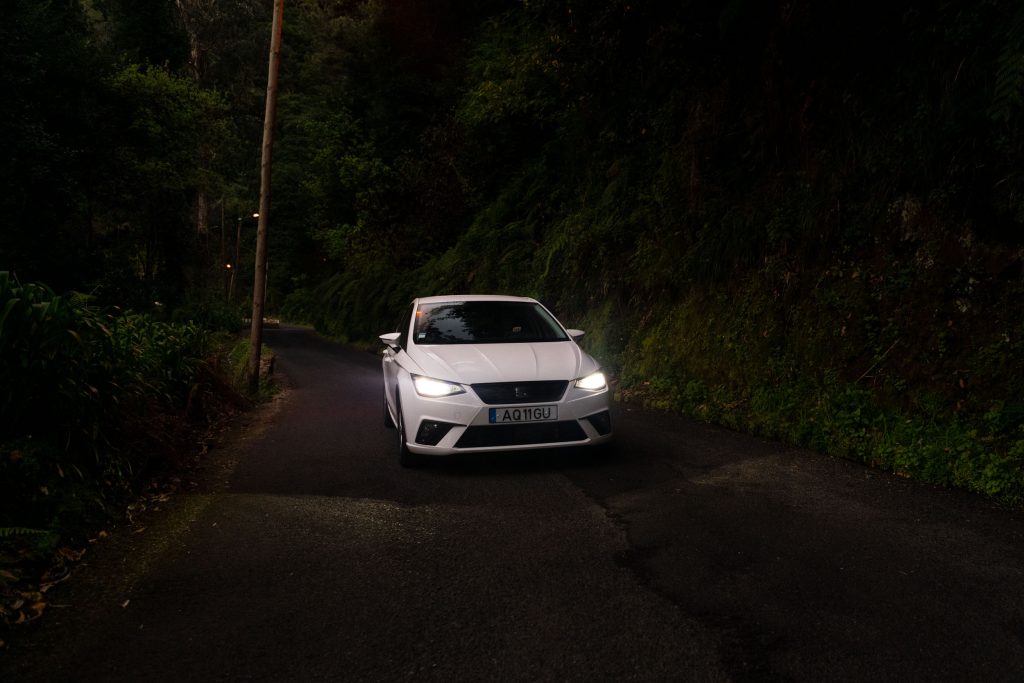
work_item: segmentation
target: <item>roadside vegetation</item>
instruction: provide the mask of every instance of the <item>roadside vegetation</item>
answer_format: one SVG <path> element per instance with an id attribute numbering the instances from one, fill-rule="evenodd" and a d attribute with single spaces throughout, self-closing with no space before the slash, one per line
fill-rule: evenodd
<path id="1" fill-rule="evenodd" d="M 248 252 L 237 235 L 252 230 L 254 198 L 247 170 L 259 148 L 241 143 L 259 129 L 260 92 L 250 77 L 265 69 L 264 30 L 251 2 L 138 3 L 115 0 L 52 2 L 13 0 L 5 5 L 5 21 L 0 28 L 0 85 L 6 96 L 0 119 L 3 228 L 0 232 L 0 643 L 3 625 L 34 620 L 46 607 L 45 592 L 109 525 L 122 522 L 133 507 L 187 485 L 189 468 L 229 413 L 246 402 L 231 386 L 230 353 L 246 293 L 244 277 L 234 267 Z"/>
<path id="2" fill-rule="evenodd" d="M 159 498 L 190 485 L 189 480 L 209 442 L 235 412 L 248 404 L 229 379 L 245 361 L 236 336 L 191 322 L 165 322 L 144 314 L 97 307 L 81 294 L 58 295 L 42 285 L 22 284 L 0 271 L 0 625 L 30 621 L 40 616 L 46 605 L 43 593 L 50 585 L 66 577 L 69 567 L 107 527 L 121 522 L 148 498 Z M 237 330 L 241 320 L 236 316 L 231 330 Z"/>

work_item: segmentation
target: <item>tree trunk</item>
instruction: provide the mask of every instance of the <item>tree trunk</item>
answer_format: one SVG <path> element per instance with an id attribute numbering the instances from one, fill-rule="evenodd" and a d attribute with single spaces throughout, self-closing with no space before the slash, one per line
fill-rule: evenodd
<path id="1" fill-rule="evenodd" d="M 208 222 L 208 216 L 209 208 L 207 195 L 204 189 L 200 189 L 197 194 L 196 209 L 196 231 L 208 253 L 208 233 L 209 229 Z"/>

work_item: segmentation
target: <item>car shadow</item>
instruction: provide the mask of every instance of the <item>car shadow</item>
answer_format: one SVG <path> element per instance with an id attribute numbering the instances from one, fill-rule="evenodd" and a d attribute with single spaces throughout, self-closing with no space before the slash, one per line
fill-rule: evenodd
<path id="1" fill-rule="evenodd" d="M 486 453 L 461 454 L 427 459 L 419 468 L 425 472 L 431 472 L 446 476 L 467 477 L 506 475 L 516 476 L 528 473 L 597 468 L 617 460 L 619 456 L 613 444 L 602 447 L 587 447 L 540 449 Z"/>

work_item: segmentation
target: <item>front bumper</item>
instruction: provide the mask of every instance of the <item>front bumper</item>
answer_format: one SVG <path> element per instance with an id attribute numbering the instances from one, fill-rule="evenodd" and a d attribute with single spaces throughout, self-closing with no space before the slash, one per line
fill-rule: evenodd
<path id="1" fill-rule="evenodd" d="M 612 440 L 608 388 L 595 392 L 581 390 L 570 384 L 560 400 L 542 403 L 529 403 L 510 405 L 485 404 L 469 386 L 466 393 L 442 398 L 430 398 L 419 396 L 410 384 L 401 388 L 401 400 L 409 451 L 423 455 L 445 455 L 601 445 Z M 491 408 L 526 411 L 532 408 L 542 409 L 549 406 L 557 407 L 557 420 L 503 424 L 490 424 L 489 415 Z"/>

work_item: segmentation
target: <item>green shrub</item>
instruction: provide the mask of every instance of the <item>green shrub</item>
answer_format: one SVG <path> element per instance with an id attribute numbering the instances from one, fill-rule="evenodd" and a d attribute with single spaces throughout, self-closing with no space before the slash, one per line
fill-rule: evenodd
<path id="1" fill-rule="evenodd" d="M 144 315 L 99 311 L 90 305 L 87 297 L 75 294 L 60 297 L 43 285 L 21 284 L 0 271 L 0 529 L 64 529 L 79 526 L 89 517 L 106 515 L 135 486 L 162 464 L 154 444 L 160 437 L 159 415 L 182 414 L 192 394 L 198 371 L 209 351 L 210 335 L 198 325 L 160 323 Z"/>
<path id="2" fill-rule="evenodd" d="M 186 303 L 175 310 L 170 318 L 175 322 L 184 323 L 184 322 L 193 323 L 207 329 L 234 333 L 243 328 L 243 317 L 241 309 L 237 306 L 221 301 L 192 301 Z"/>

